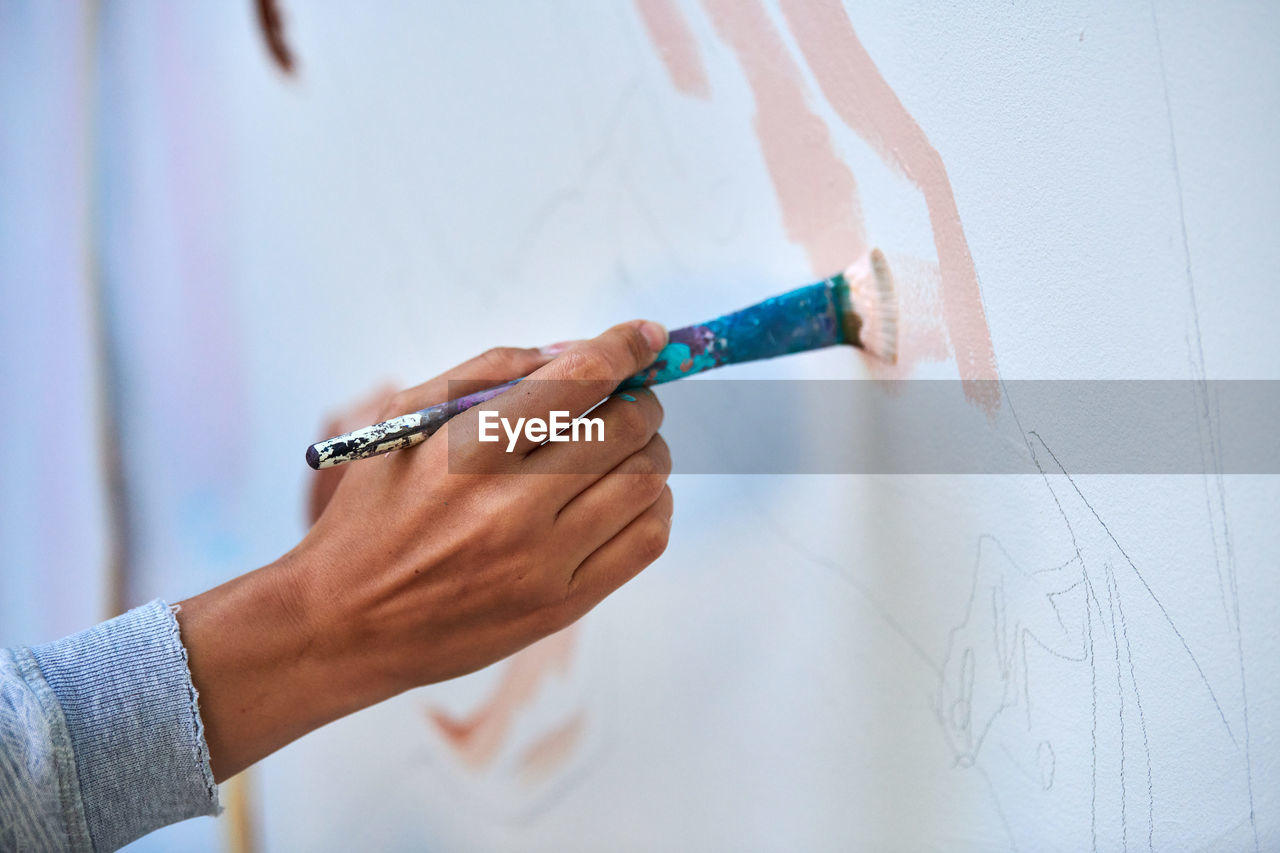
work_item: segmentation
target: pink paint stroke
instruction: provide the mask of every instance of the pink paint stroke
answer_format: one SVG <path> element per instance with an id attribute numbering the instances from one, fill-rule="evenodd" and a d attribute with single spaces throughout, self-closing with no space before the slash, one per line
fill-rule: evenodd
<path id="1" fill-rule="evenodd" d="M 575 716 L 540 739 L 524 753 L 520 760 L 521 775 L 525 783 L 530 785 L 545 780 L 556 767 L 567 759 L 583 736 L 586 721 L 585 714 Z"/>
<path id="2" fill-rule="evenodd" d="M 836 0 L 780 0 L 789 27 L 827 100 L 846 125 L 922 191 L 929 213 L 939 263 L 944 316 L 967 398 L 993 411 L 999 406 L 999 387 L 994 383 L 980 381 L 998 379 L 994 352 L 974 264 L 969 251 L 945 165 L 927 137 L 891 89 L 860 42 L 843 6 Z"/>
<path id="3" fill-rule="evenodd" d="M 827 125 L 808 105 L 801 72 L 759 0 L 704 0 L 703 4 L 719 36 L 732 47 L 752 89 L 756 106 L 755 127 L 774 186 L 788 238 L 805 248 L 814 275 L 828 276 L 864 256 L 868 250 L 855 177 L 834 148 Z"/>
<path id="4" fill-rule="evenodd" d="M 687 95 L 705 99 L 710 98 L 710 87 L 705 67 L 695 38 L 686 18 L 672 0 L 635 0 L 635 5 L 658 55 L 663 63 L 675 89 Z"/>
<path id="5" fill-rule="evenodd" d="M 543 639 L 512 657 L 506 665 L 498 685 L 491 697 L 464 719 L 459 719 L 439 709 L 428 710 L 428 717 L 462 762 L 473 770 L 482 770 L 494 760 L 509 736 L 519 713 L 534 701 L 542 684 L 554 672 L 565 673 L 571 663 L 576 642 L 577 627 L 571 627 Z"/>

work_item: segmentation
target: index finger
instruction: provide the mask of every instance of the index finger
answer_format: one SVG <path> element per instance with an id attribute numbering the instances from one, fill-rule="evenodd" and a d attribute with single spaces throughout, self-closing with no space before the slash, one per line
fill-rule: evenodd
<path id="1" fill-rule="evenodd" d="M 665 327 L 651 321 L 635 320 L 612 327 L 596 338 L 577 344 L 531 374 L 513 388 L 494 399 L 470 410 L 464 423 L 456 423 L 462 418 L 455 418 L 449 429 L 455 433 L 460 426 L 466 431 L 468 439 L 474 438 L 481 413 L 490 409 L 510 423 L 536 418 L 549 422 L 552 412 L 569 412 L 569 418 L 578 417 L 602 401 L 624 381 L 650 365 L 668 341 Z M 508 455 L 513 458 L 521 458 L 540 444 L 522 434 Z M 494 444 L 494 452 L 507 452 L 507 442 Z"/>
<path id="2" fill-rule="evenodd" d="M 543 349 L 529 348 L 495 347 L 416 386 L 402 390 L 389 398 L 382 408 L 383 416 L 378 420 L 386 420 L 456 398 L 527 375 L 549 362 L 553 356 Z"/>

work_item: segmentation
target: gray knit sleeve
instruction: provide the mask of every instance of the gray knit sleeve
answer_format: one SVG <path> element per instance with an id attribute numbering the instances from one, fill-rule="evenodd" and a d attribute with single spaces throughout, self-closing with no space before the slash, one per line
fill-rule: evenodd
<path id="1" fill-rule="evenodd" d="M 216 814 L 218 806 L 193 685 L 173 612 L 164 602 L 157 601 L 48 645 L 0 651 L 0 849 L 113 850 L 157 828 L 192 816 Z"/>

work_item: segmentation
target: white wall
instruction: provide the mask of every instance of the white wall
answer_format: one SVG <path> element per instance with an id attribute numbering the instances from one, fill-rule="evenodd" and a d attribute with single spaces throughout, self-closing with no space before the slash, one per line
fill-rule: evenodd
<path id="1" fill-rule="evenodd" d="M 965 291 L 938 256 L 961 233 L 981 294 L 961 307 L 984 318 L 1001 378 L 1278 378 L 1275 220 L 1278 216 L 1276 11 L 1266 6 L 1135 5 L 860 4 L 847 17 L 887 87 L 941 159 L 958 220 L 939 230 L 937 175 L 893 159 L 899 116 L 860 134 L 841 107 L 867 78 L 846 79 L 835 28 L 815 42 L 797 34 L 794 3 L 751 17 L 752 3 L 284 4 L 301 74 L 287 81 L 269 67 L 247 4 L 109 6 L 100 19 L 96 225 L 121 380 L 123 450 L 131 493 L 133 597 L 177 597 L 274 558 L 301 536 L 302 452 L 327 412 L 385 377 L 416 381 L 493 344 L 539 344 L 584 335 L 634 315 L 689 323 L 810 279 L 830 252 L 819 213 L 832 209 L 889 253 L 910 309 L 903 330 L 920 355 L 912 376 L 972 376 L 955 356 L 976 333 L 952 315 Z M 412 693 L 320 731 L 268 760 L 253 775 L 259 834 L 268 849 L 376 847 L 458 849 L 1267 849 L 1280 843 L 1277 515 L 1280 484 L 1268 476 L 1066 477 L 1035 437 L 1053 424 L 1022 425 L 1046 477 L 677 477 L 674 537 L 665 557 L 566 636 L 475 676 Z M 863 377 L 869 368 L 853 353 L 832 351 L 734 370 L 737 377 Z M 824 132 L 790 140 L 761 113 L 798 107 Z M 660 56 L 691 45 L 706 81 L 671 74 Z M 689 26 L 690 42 L 649 33 L 638 9 Z M 434 718 L 475 722 L 473 740 L 452 747 Z M 787 180 L 819 182 L 788 209 Z M 186 829 L 188 844 L 216 844 L 212 831 Z M 496 690 L 525 698 L 490 707 Z"/>

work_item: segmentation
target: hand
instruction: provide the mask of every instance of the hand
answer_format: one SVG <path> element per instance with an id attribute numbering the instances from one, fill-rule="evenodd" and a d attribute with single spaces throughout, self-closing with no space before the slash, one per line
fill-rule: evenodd
<path id="1" fill-rule="evenodd" d="M 657 433 L 663 410 L 648 390 L 609 400 L 591 414 L 604 420 L 604 441 L 517 445 L 476 442 L 480 411 L 495 408 L 504 418 L 547 417 L 553 409 L 581 414 L 608 395 L 620 381 L 649 365 L 666 340 L 662 327 L 636 321 L 574 346 L 553 359 L 532 350 L 500 350 L 395 396 L 381 415 L 387 418 L 530 372 L 531 381 L 451 420 L 441 431 L 416 448 L 350 464 L 317 523 L 295 550 L 266 567 L 183 603 L 180 618 L 216 778 L 226 778 L 309 730 L 415 686 L 440 681 L 482 668 L 575 621 L 664 552 L 672 514 L 668 448 Z M 459 388 L 458 378 L 472 381 L 475 387 Z"/>
<path id="2" fill-rule="evenodd" d="M 534 349 L 494 348 L 407 392 L 411 396 L 427 401 L 420 408 L 440 402 L 449 395 L 450 386 L 454 397 L 529 374 L 580 341 L 565 341 Z M 341 410 L 326 421 L 316 439 L 327 439 L 383 420 L 386 412 L 401 414 L 393 402 L 397 389 L 389 383 L 378 386 L 359 401 Z M 352 469 L 347 464 L 318 470 L 311 477 L 306 509 L 308 526 L 315 523 L 332 497 L 343 475 Z"/>

